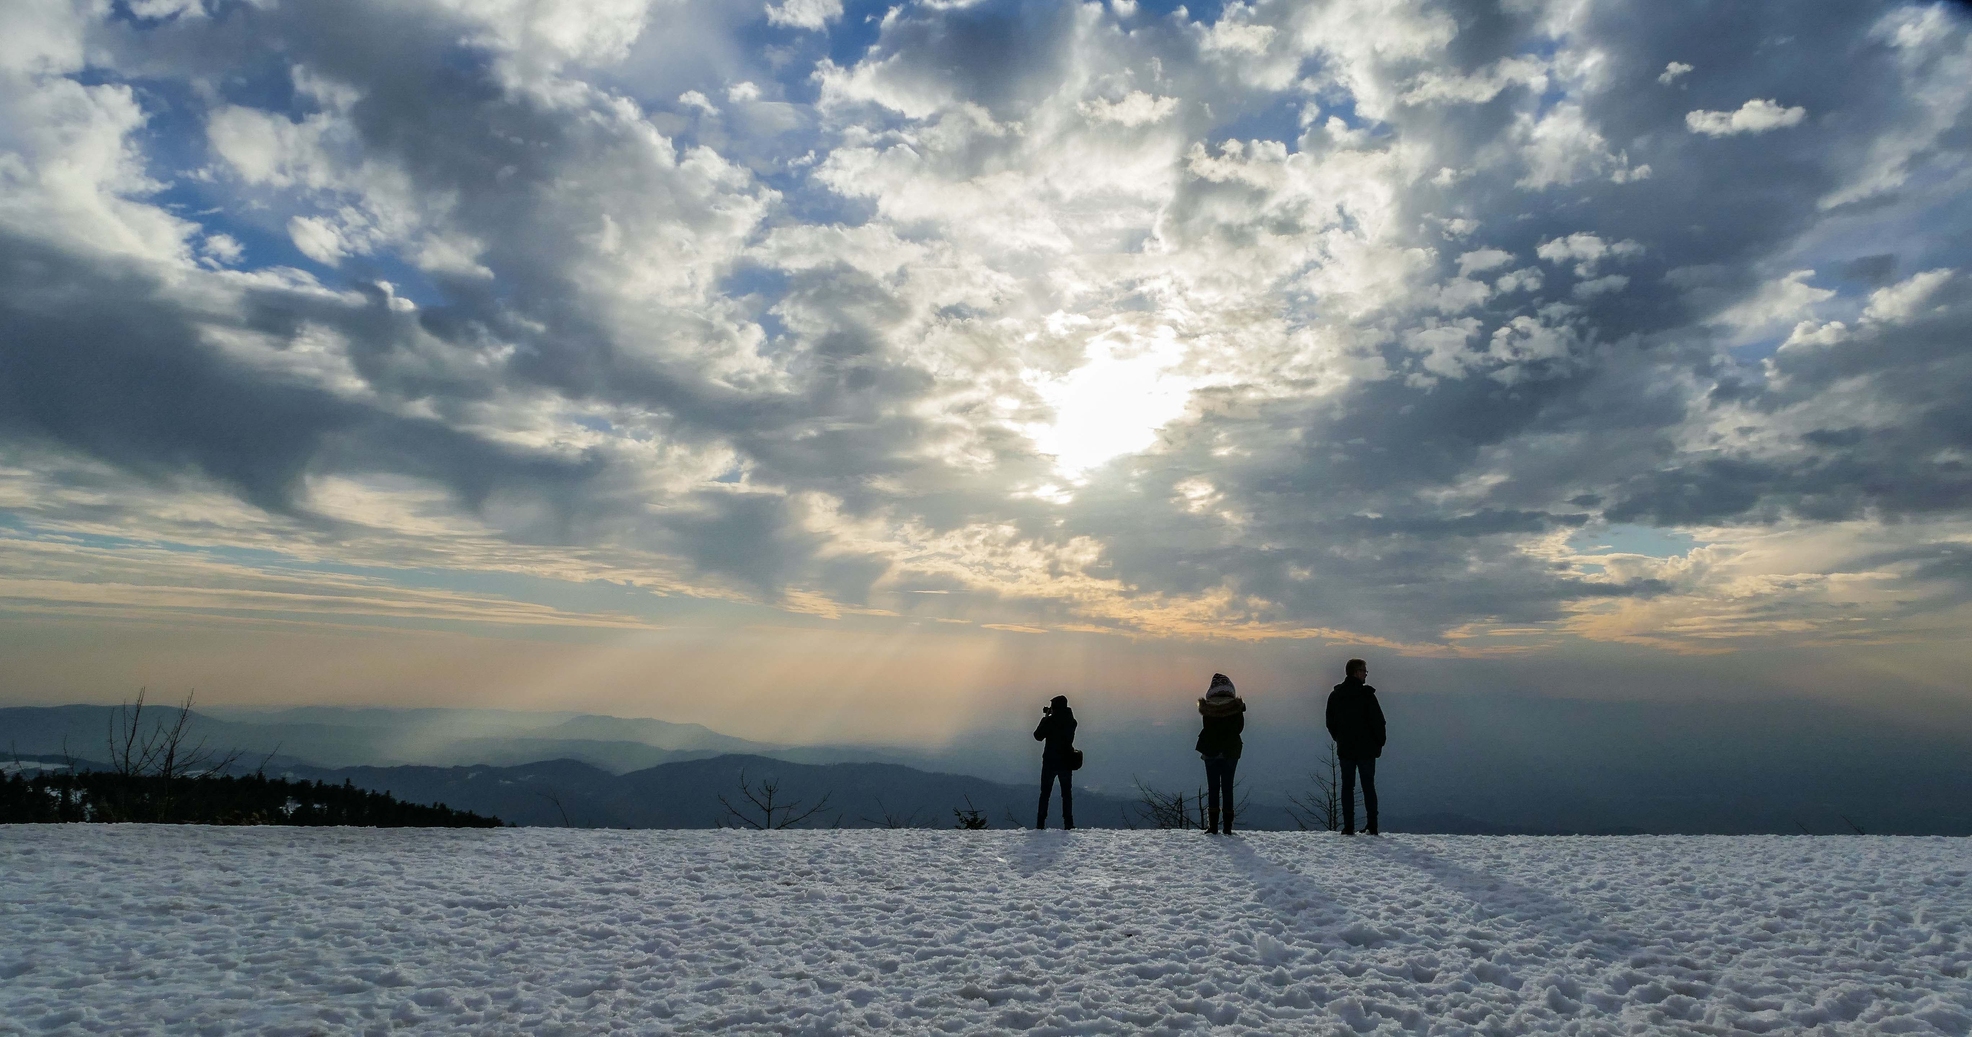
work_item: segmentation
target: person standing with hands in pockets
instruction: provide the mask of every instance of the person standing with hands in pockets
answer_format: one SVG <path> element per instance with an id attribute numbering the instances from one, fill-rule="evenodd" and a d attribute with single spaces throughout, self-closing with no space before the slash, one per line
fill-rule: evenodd
<path id="1" fill-rule="evenodd" d="M 1334 687 L 1327 701 L 1326 726 L 1334 742 L 1341 770 L 1344 835 L 1355 835 L 1355 787 L 1357 776 L 1361 776 L 1368 835 L 1378 835 L 1378 801 L 1374 783 L 1376 762 L 1386 741 L 1385 718 L 1376 697 L 1376 689 L 1366 683 L 1367 665 L 1363 659 L 1349 659 L 1345 666 L 1345 681 Z"/>

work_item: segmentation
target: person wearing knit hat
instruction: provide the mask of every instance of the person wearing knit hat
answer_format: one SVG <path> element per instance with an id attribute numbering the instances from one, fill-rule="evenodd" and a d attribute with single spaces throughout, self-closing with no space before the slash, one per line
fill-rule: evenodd
<path id="1" fill-rule="evenodd" d="M 1243 747 L 1242 738 L 1246 706 L 1239 697 L 1231 680 L 1224 674 L 1214 673 L 1206 694 L 1197 704 L 1202 718 L 1202 728 L 1195 746 L 1204 761 L 1208 788 L 1208 833 L 1232 834 L 1234 815 L 1234 787 L 1236 766 Z"/>
<path id="2" fill-rule="evenodd" d="M 1057 694 L 1043 710 L 1043 718 L 1034 732 L 1034 738 L 1045 743 L 1042 762 L 1041 788 L 1035 829 L 1045 829 L 1052 787 L 1058 778 L 1060 784 L 1063 830 L 1074 829 L 1072 802 L 1072 779 L 1077 753 L 1072 744 L 1077 722 L 1065 696 Z"/>

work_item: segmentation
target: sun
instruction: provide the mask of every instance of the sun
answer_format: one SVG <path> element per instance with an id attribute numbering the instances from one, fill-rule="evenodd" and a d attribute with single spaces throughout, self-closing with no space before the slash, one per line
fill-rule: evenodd
<path id="1" fill-rule="evenodd" d="M 1053 422 L 1033 424 L 1025 430 L 1042 453 L 1053 456 L 1058 472 L 1072 483 L 1080 485 L 1094 469 L 1117 457 L 1143 452 L 1155 443 L 1158 432 L 1182 415 L 1198 382 L 1180 371 L 1185 352 L 1171 328 L 1159 325 L 1149 337 L 1107 335 L 1090 340 L 1082 365 L 1060 377 L 1029 377 L 1029 381 L 1053 412 Z"/>

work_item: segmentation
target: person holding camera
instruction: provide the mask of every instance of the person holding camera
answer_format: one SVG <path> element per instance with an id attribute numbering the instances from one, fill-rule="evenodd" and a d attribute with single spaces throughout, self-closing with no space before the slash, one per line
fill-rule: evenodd
<path id="1" fill-rule="evenodd" d="M 1063 830 L 1074 829 L 1072 805 L 1072 775 L 1077 754 L 1073 742 L 1077 722 L 1065 696 L 1057 695 L 1043 711 L 1043 717 L 1034 732 L 1034 739 L 1045 742 L 1042 760 L 1041 788 L 1035 829 L 1045 829 L 1052 787 L 1058 778 L 1060 784 Z"/>

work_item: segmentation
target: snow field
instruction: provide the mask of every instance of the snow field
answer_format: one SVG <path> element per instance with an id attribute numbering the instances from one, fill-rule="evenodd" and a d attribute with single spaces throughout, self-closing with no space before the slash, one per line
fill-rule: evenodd
<path id="1" fill-rule="evenodd" d="M 0 827 L 0 1033 L 982 1033 L 1967 1033 L 1972 1027 L 1972 839 L 1837 837 L 1522 838 L 1112 832 L 385 830 L 62 825 Z"/>

